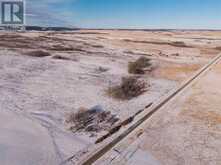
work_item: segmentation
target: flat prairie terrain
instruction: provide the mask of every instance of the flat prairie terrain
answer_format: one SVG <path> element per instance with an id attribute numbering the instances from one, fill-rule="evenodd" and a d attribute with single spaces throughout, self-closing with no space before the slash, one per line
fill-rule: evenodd
<path id="1" fill-rule="evenodd" d="M 220 85 L 221 81 L 220 75 L 221 63 L 219 59 L 219 62 L 211 68 L 196 81 L 161 108 L 157 112 L 141 125 L 137 129 L 121 142 L 117 144 L 114 148 L 94 164 L 97 165 L 120 165 L 118 164 L 132 165 L 136 164 L 143 165 L 178 165 L 216 165 L 221 164 L 221 113 L 220 109 L 221 95 Z"/>
<path id="2" fill-rule="evenodd" d="M 90 151 L 91 147 L 95 146 L 95 142 L 98 138 L 107 133 L 110 128 L 101 129 L 95 131 L 86 129 L 73 131 L 69 123 L 66 122 L 71 113 L 77 113 L 79 108 L 92 109 L 97 108 L 101 111 L 107 112 L 119 120 L 117 122 L 123 121 L 148 105 L 157 101 L 189 77 L 206 64 L 221 51 L 221 31 L 152 31 L 106 30 L 81 30 L 70 32 L 42 32 L 32 31 L 23 33 L 15 32 L 0 32 L 0 119 L 2 117 L 0 129 L 6 133 L 0 135 L 0 153 L 4 152 L 4 156 L 0 156 L 0 164 L 8 164 L 13 165 L 26 160 L 27 164 L 50 164 L 54 165 L 63 162 L 69 157 L 74 155 L 76 160 L 84 154 Z M 137 76 L 146 84 L 145 92 L 138 96 L 127 100 L 121 100 L 110 97 L 106 92 L 109 88 L 120 84 L 122 77 Z M 150 60 L 151 66 L 145 70 L 144 74 L 140 75 L 128 74 L 128 63 L 136 61 L 139 57 L 145 57 Z M 31 142 L 33 138 L 33 144 L 31 150 L 39 150 L 39 152 L 28 152 L 31 159 L 26 159 L 25 156 L 29 147 L 26 142 Z M 17 148 L 21 148 L 20 154 L 17 154 Z M 14 132 L 17 132 L 18 137 L 14 137 Z M 35 144 L 34 138 L 38 144 Z"/>

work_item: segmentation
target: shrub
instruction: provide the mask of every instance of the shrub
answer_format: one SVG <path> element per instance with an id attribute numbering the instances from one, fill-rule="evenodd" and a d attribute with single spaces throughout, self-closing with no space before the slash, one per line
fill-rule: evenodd
<path id="1" fill-rule="evenodd" d="M 150 59 L 149 59 L 145 57 L 141 57 L 134 62 L 129 62 L 128 67 L 128 72 L 132 74 L 144 74 L 145 72 L 144 73 L 144 68 L 149 67 L 151 66 Z"/>
<path id="2" fill-rule="evenodd" d="M 64 56 L 58 55 L 56 55 L 52 57 L 53 59 L 64 60 L 72 60 L 69 58 Z"/>
<path id="3" fill-rule="evenodd" d="M 91 45 L 92 47 L 97 48 L 104 48 L 104 46 L 102 45 Z"/>
<path id="4" fill-rule="evenodd" d="M 90 115 L 90 114 L 87 108 L 82 107 L 75 113 L 71 113 L 66 120 L 67 123 L 77 123 L 77 125 L 80 129 L 80 127 L 84 127 L 86 124 Z"/>
<path id="5" fill-rule="evenodd" d="M 221 46 L 218 46 L 214 49 L 221 51 Z"/>
<path id="6" fill-rule="evenodd" d="M 118 118 L 109 111 L 105 111 L 102 107 L 98 105 L 89 109 L 85 108 L 79 108 L 77 112 L 73 112 L 68 115 L 66 119 L 66 123 L 68 123 L 71 125 L 70 130 L 72 130 L 74 132 L 94 132 L 92 133 L 99 132 L 105 130 L 109 130 L 115 123 L 119 121 L 119 118 Z"/>
<path id="7" fill-rule="evenodd" d="M 123 77 L 120 85 L 114 87 L 110 87 L 107 92 L 109 93 L 107 94 L 114 98 L 124 100 L 129 100 L 140 95 L 144 92 L 145 92 L 146 85 L 145 84 L 143 81 L 139 80 L 135 77 Z"/>
<path id="8" fill-rule="evenodd" d="M 180 41 L 176 41 L 169 44 L 172 46 L 179 47 L 190 47 L 188 46 L 184 43 L 185 42 Z"/>
<path id="9" fill-rule="evenodd" d="M 34 50 L 36 51 L 31 51 L 26 53 L 26 55 L 34 57 L 41 57 L 50 56 L 52 55 L 48 52 L 40 50 Z"/>
<path id="10" fill-rule="evenodd" d="M 96 70 L 101 73 L 106 72 L 110 69 L 100 66 L 96 69 Z"/>

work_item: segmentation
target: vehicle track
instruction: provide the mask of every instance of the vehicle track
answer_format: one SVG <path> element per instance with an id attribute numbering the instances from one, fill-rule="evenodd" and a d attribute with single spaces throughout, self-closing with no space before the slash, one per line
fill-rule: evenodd
<path id="1" fill-rule="evenodd" d="M 147 120 L 156 112 L 163 106 L 189 86 L 195 81 L 199 80 L 202 75 L 208 71 L 217 63 L 221 60 L 221 53 L 214 58 L 206 65 L 194 74 L 191 78 L 187 80 L 179 86 L 179 87 L 172 91 L 167 95 L 159 101 L 151 106 L 152 107 L 148 108 L 149 112 L 143 111 L 143 112 L 140 118 L 135 121 L 133 125 L 129 127 L 129 128 L 119 135 L 114 137 L 111 137 L 104 143 L 95 148 L 92 152 L 83 156 L 80 161 L 77 162 L 77 164 L 82 165 L 90 165 L 94 163 L 104 155 L 110 150 L 117 144 L 125 138 L 131 133 L 139 126 L 145 122 Z M 71 156 L 64 162 L 60 165 L 64 165 L 69 162 L 75 157 Z"/>

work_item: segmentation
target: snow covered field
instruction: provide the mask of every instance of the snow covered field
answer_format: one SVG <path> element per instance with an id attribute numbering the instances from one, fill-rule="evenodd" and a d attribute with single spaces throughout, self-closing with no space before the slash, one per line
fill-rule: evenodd
<path id="1" fill-rule="evenodd" d="M 221 44 L 221 32 L 181 32 L 177 31 L 167 32 L 123 31 L 92 31 L 58 32 L 40 32 L 12 33 L 0 32 L 0 123 L 1 121 L 0 129 L 2 132 L 0 136 L 0 164 L 9 165 L 26 164 L 45 164 L 52 165 L 59 164 L 74 154 L 78 157 L 90 150 L 90 147 L 95 145 L 94 143 L 104 132 L 96 133 L 92 138 L 88 132 L 80 132 L 74 133 L 69 130 L 65 120 L 67 115 L 72 112 L 77 112 L 80 107 L 91 108 L 95 106 L 100 106 L 103 110 L 108 111 L 117 116 L 120 120 L 124 120 L 149 104 L 158 100 L 181 82 L 192 74 L 219 52 L 219 44 Z M 119 100 L 111 98 L 106 94 L 106 90 L 110 87 L 119 84 L 122 77 L 129 76 L 127 67 L 129 62 L 134 61 L 143 55 L 150 59 L 153 66 L 152 70 L 141 76 L 141 78 L 148 86 L 146 92 L 139 96 L 130 100 Z M 34 57 L 27 54 L 34 50 L 42 50 L 47 51 L 51 55 L 43 57 Z"/>

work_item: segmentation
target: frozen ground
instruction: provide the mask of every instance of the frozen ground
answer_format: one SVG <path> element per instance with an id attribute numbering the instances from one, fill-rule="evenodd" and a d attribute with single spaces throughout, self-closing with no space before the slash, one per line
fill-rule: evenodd
<path id="1" fill-rule="evenodd" d="M 220 95 L 221 95 L 220 84 L 221 80 L 220 75 L 221 63 L 220 61 L 207 72 L 203 74 L 200 78 L 161 108 L 151 117 L 133 132 L 133 133 L 118 144 L 109 152 L 94 164 L 97 165 L 117 165 L 121 164 L 128 165 L 135 165 L 133 164 L 145 165 L 217 165 L 221 164 L 221 126 Z"/>
<path id="2" fill-rule="evenodd" d="M 117 115 L 122 120 L 142 109 L 148 104 L 157 100 L 174 88 L 182 81 L 188 77 L 219 52 L 218 47 L 220 43 L 221 33 L 215 32 L 153 32 L 105 31 L 78 31 L 65 33 L 60 32 L 43 32 L 9 33 L 2 32 L 0 35 L 0 106 L 1 130 L 5 133 L 0 135 L 0 162 L 4 164 L 21 164 L 28 153 L 29 155 L 24 164 L 58 164 L 70 156 L 74 155 L 78 156 L 89 150 L 91 146 L 94 146 L 94 142 L 101 134 L 91 137 L 86 133 L 74 133 L 67 129 L 67 125 L 64 122 L 66 115 L 71 112 L 75 112 L 81 107 L 91 108 L 99 104 L 105 110 Z M 153 71 L 142 76 L 142 79 L 149 84 L 148 90 L 143 95 L 128 101 L 121 101 L 110 98 L 106 95 L 105 90 L 109 87 L 119 83 L 122 77 L 128 75 L 127 68 L 128 62 L 136 60 L 139 56 L 146 56 L 151 59 L 154 67 Z M 28 51 L 41 49 L 50 52 L 52 56 L 44 57 L 32 57 L 25 55 Z M 174 45 L 174 41 L 183 41 L 187 46 Z M 67 58 L 65 59 L 54 59 L 55 54 Z M 100 71 L 102 67 L 106 71 Z"/>

